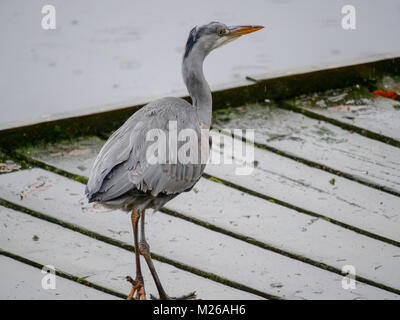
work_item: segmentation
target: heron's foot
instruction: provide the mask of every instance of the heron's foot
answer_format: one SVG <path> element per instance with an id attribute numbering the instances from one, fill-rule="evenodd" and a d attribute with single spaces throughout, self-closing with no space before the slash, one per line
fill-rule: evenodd
<path id="1" fill-rule="evenodd" d="M 150 297 L 153 300 L 192 300 L 196 299 L 196 292 L 191 292 L 191 293 L 178 297 L 170 297 L 167 295 L 163 296 L 159 298 L 154 297 L 156 296 L 150 295 Z"/>
<path id="2" fill-rule="evenodd" d="M 144 286 L 143 280 L 141 277 L 137 277 L 136 280 L 133 280 L 129 275 L 128 277 L 127 275 L 126 280 L 132 284 L 132 288 L 127 298 L 127 300 L 133 300 L 131 299 L 140 300 L 146 300 L 146 296 Z M 136 292 L 136 297 L 135 295 Z"/>

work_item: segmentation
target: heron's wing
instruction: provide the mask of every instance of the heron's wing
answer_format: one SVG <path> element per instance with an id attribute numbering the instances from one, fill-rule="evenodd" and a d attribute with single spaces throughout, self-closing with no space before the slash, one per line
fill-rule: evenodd
<path id="1" fill-rule="evenodd" d="M 105 201 L 113 199 L 133 191 L 149 193 L 156 197 L 159 193 L 168 194 L 179 193 L 191 188 L 198 180 L 204 170 L 209 150 L 204 147 L 204 140 L 208 141 L 207 133 L 200 130 L 198 119 L 190 104 L 183 100 L 175 98 L 164 98 L 149 104 L 137 112 L 120 128 L 111 136 L 101 150 L 91 170 L 86 192 L 90 201 Z M 170 155 L 173 159 L 175 154 L 184 144 L 189 151 L 190 156 L 189 163 L 183 163 L 179 158 L 179 153 L 176 157 L 177 161 L 172 163 L 158 163 L 155 158 L 156 153 L 147 152 L 160 140 L 149 140 L 151 130 L 155 133 L 165 133 L 166 161 Z M 195 137 L 184 141 L 178 141 L 176 148 L 169 148 L 169 141 L 171 121 L 176 123 L 177 134 L 185 129 L 195 133 Z M 197 153 L 191 152 L 196 149 Z"/>

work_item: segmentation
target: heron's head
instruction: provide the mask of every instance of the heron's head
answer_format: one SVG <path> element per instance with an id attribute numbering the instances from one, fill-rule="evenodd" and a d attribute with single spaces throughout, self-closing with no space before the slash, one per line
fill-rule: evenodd
<path id="1" fill-rule="evenodd" d="M 248 25 L 244 26 L 227 26 L 224 24 L 217 22 L 212 22 L 202 26 L 195 26 L 191 31 L 188 38 L 185 50 L 184 58 L 188 57 L 192 52 L 196 52 L 204 57 L 213 50 L 244 35 L 257 31 L 265 27 L 262 26 L 252 26 Z"/>

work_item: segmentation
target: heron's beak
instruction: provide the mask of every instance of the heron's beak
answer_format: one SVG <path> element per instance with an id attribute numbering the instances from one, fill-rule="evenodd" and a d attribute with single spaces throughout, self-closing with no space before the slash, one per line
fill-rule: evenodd
<path id="1" fill-rule="evenodd" d="M 252 33 L 259 30 L 264 28 L 264 26 L 232 26 L 228 28 L 230 32 L 229 35 L 229 36 L 234 37 L 239 37 L 246 34 Z"/>

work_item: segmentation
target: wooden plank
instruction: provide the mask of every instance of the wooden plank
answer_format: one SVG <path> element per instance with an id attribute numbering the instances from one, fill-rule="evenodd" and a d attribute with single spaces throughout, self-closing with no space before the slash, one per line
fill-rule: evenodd
<path id="1" fill-rule="evenodd" d="M 166 208 L 182 213 L 187 216 L 211 223 L 225 229 L 285 251 L 317 261 L 334 267 L 340 270 L 345 265 L 351 264 L 356 267 L 358 275 L 383 284 L 400 289 L 400 276 L 396 270 L 400 270 L 400 248 L 371 238 L 331 223 L 323 219 L 313 217 L 259 198 L 244 193 L 240 191 L 206 179 L 201 179 L 192 192 L 184 193 L 167 204 Z M 220 199 L 230 199 L 224 202 Z"/>
<path id="2" fill-rule="evenodd" d="M 22 153 L 37 160 L 44 161 L 48 164 L 53 165 L 59 162 L 65 167 L 65 170 L 78 175 L 88 175 L 90 169 L 94 160 L 105 141 L 97 137 L 93 136 L 91 137 L 82 137 L 72 140 L 63 140 L 57 143 L 43 146 L 30 147 L 18 150 Z"/>
<path id="3" fill-rule="evenodd" d="M 295 211 L 243 193 L 232 188 L 201 178 L 194 190 L 184 194 L 168 203 L 165 207 L 224 228 L 298 255 L 304 256 L 340 269 L 347 263 L 357 265 L 358 274 L 374 281 L 400 289 L 400 277 L 393 277 L 393 272 L 385 272 L 389 270 L 395 270 L 400 267 L 399 248 L 379 242 L 354 232 L 332 224 L 324 220 L 301 214 Z M 86 157 L 78 152 L 72 152 L 66 143 L 65 149 L 53 146 L 51 150 L 55 156 L 51 157 L 56 160 L 56 166 L 71 172 L 87 175 L 90 167 L 93 156 L 99 149 L 99 145 L 102 141 L 96 138 L 90 138 L 82 145 L 86 146 L 75 145 L 76 150 L 86 150 Z M 36 150 L 32 155 L 36 157 L 40 154 L 46 156 L 44 150 Z M 221 203 L 221 195 L 231 201 Z M 60 157 L 59 153 L 63 151 L 64 155 Z M 79 168 L 78 163 L 85 164 Z M 378 254 L 371 255 L 370 251 Z M 91 150 L 95 150 L 94 154 Z"/>
<path id="4" fill-rule="evenodd" d="M 346 130 L 326 122 L 313 119 L 294 112 L 277 108 L 275 104 L 262 105 L 258 104 L 239 109 L 234 109 L 226 113 L 217 113 L 214 126 L 220 129 L 229 128 L 246 129 L 250 128 L 255 130 L 255 142 L 261 145 L 274 148 L 287 154 L 323 165 L 352 176 L 356 179 L 385 188 L 400 194 L 400 149 Z"/>
<path id="5" fill-rule="evenodd" d="M 256 165 L 251 175 L 235 175 L 235 169 L 239 166 L 234 163 L 230 165 L 207 165 L 206 172 L 218 178 L 226 180 L 266 196 L 275 198 L 305 209 L 387 238 L 400 242 L 400 199 L 396 196 L 367 187 L 358 183 L 295 161 L 255 147 L 255 155 Z M 65 142 L 62 156 L 58 153 L 60 149 L 57 144 L 44 148 L 27 149 L 26 154 L 45 163 L 76 174 L 87 176 L 92 162 L 104 142 L 98 138 L 92 137 L 73 144 L 69 147 Z M 218 141 L 219 134 L 215 134 L 213 138 L 213 154 L 218 154 L 220 147 Z M 330 184 L 333 178 L 336 184 Z M 85 150 L 80 152 L 76 150 Z"/>
<path id="6" fill-rule="evenodd" d="M 306 95 L 297 98 L 290 102 L 295 106 L 325 117 L 334 119 L 346 124 L 353 125 L 359 128 L 371 131 L 376 133 L 393 139 L 400 142 L 400 102 L 394 100 L 381 97 L 375 97 L 366 89 L 362 87 L 356 86 L 343 89 L 329 90 L 325 92 Z"/>
<path id="7" fill-rule="evenodd" d="M 5 256 L 0 256 L 0 263 L 1 273 L 0 280 L 0 300 L 38 300 L 81 300 L 85 299 L 96 300 L 104 300 L 119 299 L 114 296 L 77 283 L 58 276 L 56 276 L 55 289 L 44 289 L 41 284 L 44 276 L 39 269 L 29 265 L 20 262 Z"/>
<path id="8" fill-rule="evenodd" d="M 167 204 L 166 208 L 223 228 L 297 255 L 304 256 L 340 269 L 347 264 L 352 264 L 356 266 L 358 275 L 389 286 L 400 288 L 400 277 L 393 277 L 394 271 L 400 268 L 400 248 L 372 239 L 330 223 L 322 219 L 314 218 L 250 195 L 245 194 L 237 190 L 206 179 L 201 179 L 193 191 L 182 195 Z M 61 180 L 53 188 L 52 193 L 58 194 L 63 193 L 65 186 L 74 185 L 67 179 L 50 174 L 50 178 Z M 13 178 L 0 181 L 7 185 L 11 192 L 17 192 L 22 186 L 16 185 Z M 37 182 L 41 179 L 40 169 L 32 179 Z M 221 196 L 231 201 L 220 203 Z M 85 220 L 85 224 L 90 222 Z M 56 197 L 53 201 L 57 201 Z"/>
<path id="9" fill-rule="evenodd" d="M 2 223 L 0 227 L 0 244 L 3 249 L 46 265 L 52 265 L 56 268 L 115 291 L 128 294 L 130 289 L 130 284 L 126 282 L 125 275 L 135 276 L 135 269 L 133 253 L 51 223 L 11 209 L 0 207 L 0 215 Z M 204 299 L 259 299 L 259 297 L 225 286 L 170 266 L 167 264 L 153 261 L 168 293 L 172 295 L 179 295 L 196 290 L 199 298 Z M 157 292 L 148 269 L 144 266 L 143 271 L 147 293 L 152 293 L 156 295 Z M 146 263 L 142 258 L 143 267 Z"/>
<path id="10" fill-rule="evenodd" d="M 341 276 L 263 249 L 185 221 L 161 214 L 150 214 L 147 220 L 147 234 L 153 252 L 170 257 L 179 261 L 222 276 L 234 281 L 245 284 L 262 291 L 268 292 L 292 299 L 302 297 L 308 299 L 330 298 L 349 299 L 356 298 L 355 292 L 343 290 L 340 284 Z M 103 211 L 88 205 L 83 195 L 83 185 L 68 179 L 40 169 L 32 169 L 1 176 L 1 184 L 0 197 L 44 213 L 58 219 L 70 222 L 107 236 L 127 243 L 131 243 L 129 219 L 126 214 L 120 211 Z M 368 298 L 377 297 L 383 294 L 380 289 L 359 283 L 356 293 Z M 19 195 L 31 185 L 47 185 L 33 193 L 25 192 L 26 196 L 21 200 Z M 62 199 L 56 196 L 63 192 Z M 361 292 L 366 289 L 366 293 Z"/>
<path id="11" fill-rule="evenodd" d="M 207 165 L 207 173 L 258 193 L 287 203 L 312 212 L 320 214 L 330 219 L 334 219 L 346 224 L 396 241 L 400 241 L 400 235 L 398 231 L 400 226 L 400 213 L 398 209 L 400 205 L 400 198 L 374 189 L 330 173 L 310 167 L 298 162 L 255 147 L 256 167 L 251 175 L 238 175 L 234 172 L 239 166 L 238 164 L 226 165 Z M 331 182 L 333 178 L 335 182 L 333 186 Z"/>
<path id="12" fill-rule="evenodd" d="M 304 256 L 340 269 L 346 264 L 357 265 L 358 275 L 389 286 L 400 288 L 400 277 L 393 277 L 393 273 L 387 271 L 400 269 L 400 249 L 361 235 L 350 230 L 341 228 L 322 219 L 314 218 L 250 195 L 245 194 L 235 189 L 205 179 L 201 179 L 192 192 L 186 193 L 168 203 L 167 208 L 218 226 L 226 229 L 298 255 Z M 229 202 L 220 203 L 221 197 L 230 198 Z M 68 185 L 68 178 L 59 185 Z M 62 189 L 53 192 L 61 193 Z M 36 181 L 41 176 L 37 174 Z"/>

